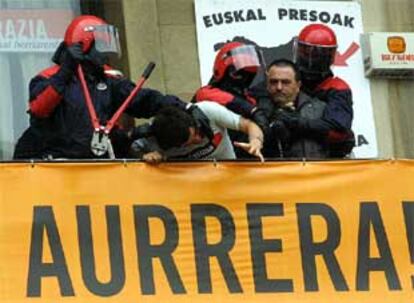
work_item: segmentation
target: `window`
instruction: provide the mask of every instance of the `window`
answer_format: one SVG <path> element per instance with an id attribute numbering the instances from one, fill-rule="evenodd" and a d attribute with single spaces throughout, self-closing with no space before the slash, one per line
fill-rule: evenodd
<path id="1" fill-rule="evenodd" d="M 107 3 L 110 9 L 109 0 L 104 1 L 99 0 L 0 0 L 0 160 L 12 160 L 14 145 L 17 140 L 29 125 L 29 116 L 27 112 L 29 96 L 29 85 L 30 79 L 47 67 L 52 65 L 51 59 L 57 47 L 62 40 L 67 26 L 74 17 L 82 13 L 96 15 L 104 18 L 105 8 L 103 4 Z"/>
<path id="2" fill-rule="evenodd" d="M 62 39 L 64 31 L 67 25 L 74 16 L 80 13 L 79 1 L 74 0 L 58 1 L 50 0 L 36 1 L 20 0 L 0 0 L 0 104 L 0 159 L 5 160 L 11 159 L 15 142 L 27 127 L 29 118 L 26 112 L 28 104 L 28 83 L 32 77 L 51 64 L 50 59 L 56 48 Z"/>

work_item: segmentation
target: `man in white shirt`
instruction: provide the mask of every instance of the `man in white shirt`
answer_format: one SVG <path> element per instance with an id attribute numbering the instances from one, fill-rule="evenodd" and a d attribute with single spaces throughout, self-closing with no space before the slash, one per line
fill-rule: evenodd
<path id="1" fill-rule="evenodd" d="M 132 146 L 134 152 L 142 155 L 142 158 L 149 163 L 156 163 L 166 159 L 208 159 L 227 160 L 236 158 L 232 144 L 227 132 L 227 128 L 243 132 L 248 135 L 249 142 L 235 142 L 234 144 L 263 161 L 263 155 L 260 153 L 263 145 L 263 134 L 261 130 L 255 123 L 228 110 L 224 107 L 216 103 L 207 101 L 196 104 L 209 119 L 210 127 L 213 133 L 213 138 L 209 137 L 204 134 L 202 129 L 197 128 L 193 118 L 187 113 L 180 109 L 171 107 L 161 110 L 155 117 L 151 127 L 153 137 L 140 139 L 135 141 Z"/>

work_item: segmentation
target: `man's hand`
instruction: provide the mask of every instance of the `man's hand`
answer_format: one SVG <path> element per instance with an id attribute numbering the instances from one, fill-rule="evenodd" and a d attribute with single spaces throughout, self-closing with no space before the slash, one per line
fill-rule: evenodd
<path id="1" fill-rule="evenodd" d="M 261 129 L 257 124 L 250 120 L 242 117 L 240 119 L 240 126 L 239 130 L 248 135 L 249 139 L 249 143 L 241 142 L 234 142 L 235 146 L 239 147 L 248 153 L 257 157 L 264 163 L 264 158 L 261 152 L 263 145 L 264 138 L 263 133 Z"/>
<path id="2" fill-rule="evenodd" d="M 165 159 L 163 155 L 160 152 L 156 151 L 152 151 L 154 152 L 150 152 L 143 155 L 143 160 L 148 163 L 153 164 L 157 164 L 161 162 Z"/>
<path id="3" fill-rule="evenodd" d="M 264 162 L 264 158 L 261 152 L 262 146 L 263 148 L 263 143 L 261 139 L 259 138 L 252 138 L 249 143 L 241 142 L 234 142 L 234 145 L 242 149 L 248 153 L 259 158 L 261 162 Z"/>
<path id="4" fill-rule="evenodd" d="M 73 76 L 76 72 L 76 69 L 81 60 L 83 59 L 82 44 L 78 43 L 76 43 L 66 48 L 61 65 L 60 72 L 65 82 L 68 82 Z"/>
<path id="5" fill-rule="evenodd" d="M 279 110 L 277 113 L 277 120 L 279 120 L 283 122 L 285 126 L 291 130 L 298 130 L 302 128 L 301 117 L 300 117 L 298 112 L 294 112 L 283 110 Z"/>
<path id="6" fill-rule="evenodd" d="M 72 59 L 78 62 L 82 61 L 84 58 L 83 50 L 82 48 L 82 44 L 80 43 L 74 43 L 74 44 L 68 47 L 67 46 L 67 50 Z"/>
<path id="7" fill-rule="evenodd" d="M 79 63 L 84 59 L 84 56 L 81 43 L 76 43 L 72 45 L 67 47 L 66 50 L 65 56 L 64 56 L 62 65 L 66 68 L 72 69 L 74 71 Z"/>

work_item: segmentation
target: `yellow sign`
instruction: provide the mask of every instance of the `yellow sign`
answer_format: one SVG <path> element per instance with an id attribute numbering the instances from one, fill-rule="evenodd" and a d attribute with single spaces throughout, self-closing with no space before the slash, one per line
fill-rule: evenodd
<path id="1" fill-rule="evenodd" d="M 1 164 L 0 175 L 0 302 L 15 303 L 40 302 L 132 302 L 207 303 L 302 302 L 335 303 L 362 302 L 412 302 L 414 297 L 414 161 L 345 161 L 333 162 L 216 163 L 175 163 L 152 166 L 141 163 L 95 163 Z"/>

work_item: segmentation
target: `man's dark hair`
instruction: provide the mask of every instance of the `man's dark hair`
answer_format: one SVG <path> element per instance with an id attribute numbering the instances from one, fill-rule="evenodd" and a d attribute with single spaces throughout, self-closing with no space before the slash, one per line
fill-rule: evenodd
<path id="1" fill-rule="evenodd" d="M 189 128 L 195 126 L 195 123 L 192 117 L 187 113 L 185 111 L 175 107 L 165 107 L 157 113 L 155 117 L 151 126 L 151 129 L 156 139 L 158 144 L 161 148 L 165 150 L 174 147 L 179 147 L 189 140 L 190 132 Z"/>
<path id="2" fill-rule="evenodd" d="M 273 61 L 268 65 L 266 70 L 269 71 L 273 66 L 280 67 L 291 67 L 294 72 L 296 82 L 297 81 L 301 81 L 301 78 L 300 73 L 297 66 L 293 61 L 286 59 L 277 59 Z"/>

